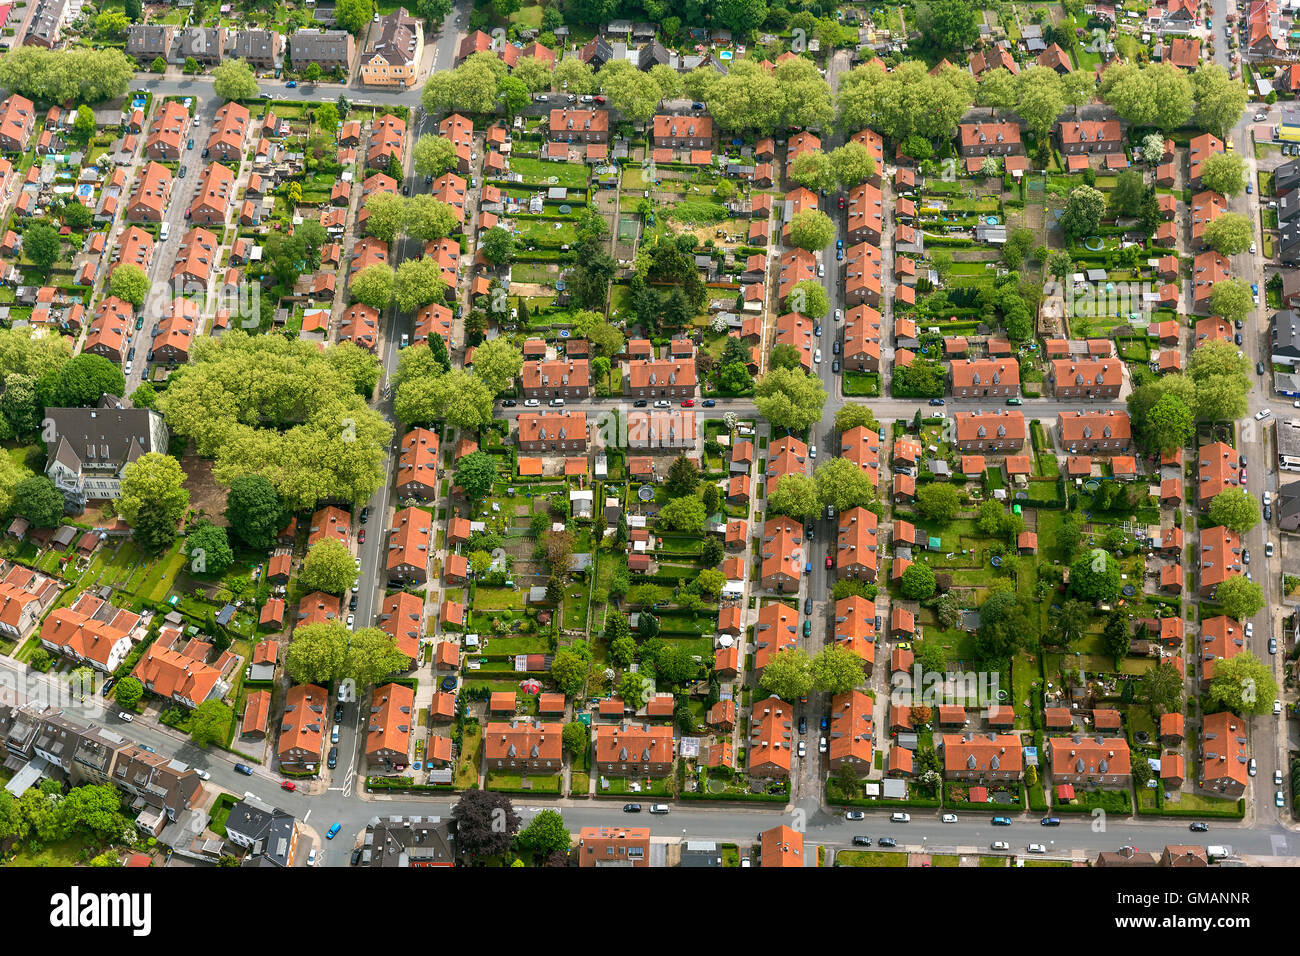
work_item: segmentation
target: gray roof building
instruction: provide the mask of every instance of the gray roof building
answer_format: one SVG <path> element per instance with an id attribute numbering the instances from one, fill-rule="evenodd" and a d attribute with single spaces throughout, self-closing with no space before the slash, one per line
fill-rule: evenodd
<path id="1" fill-rule="evenodd" d="M 229 841 L 248 850 L 254 856 L 259 856 L 265 859 L 252 861 L 253 865 L 286 867 L 291 865 L 296 838 L 296 819 L 286 812 L 245 798 L 232 805 L 226 824 L 227 836 Z"/>
<path id="2" fill-rule="evenodd" d="M 1288 531 L 1295 531 L 1300 528 L 1300 480 L 1280 486 L 1277 501 L 1277 510 L 1280 529 Z"/>
<path id="3" fill-rule="evenodd" d="M 1300 365 L 1300 316 L 1294 310 L 1281 310 L 1274 315 L 1271 324 L 1271 359 L 1273 363 L 1294 366 Z"/>
<path id="4" fill-rule="evenodd" d="M 156 451 L 165 452 L 168 446 L 168 431 L 160 415 L 150 409 L 135 409 L 128 400 L 105 394 L 96 408 L 46 409 L 46 416 L 53 423 L 55 439 L 48 444 L 46 473 L 74 507 L 82 507 L 88 498 L 105 499 L 116 498 L 120 493 L 120 478 L 124 467 L 146 453 Z"/>
<path id="5" fill-rule="evenodd" d="M 456 855 L 450 822 L 437 817 L 405 817 L 395 816 L 386 818 L 373 817 L 369 822 L 363 840 L 360 866 L 395 868 L 417 866 L 452 866 Z"/>
<path id="6" fill-rule="evenodd" d="M 273 67 L 280 65 L 283 57 L 284 39 L 279 32 L 261 29 L 248 29 L 238 31 L 231 40 L 228 50 L 229 56 L 245 60 L 254 66 Z"/>
<path id="7" fill-rule="evenodd" d="M 351 33 L 342 30 L 303 29 L 289 36 L 288 47 L 289 58 L 295 70 L 300 70 L 312 63 L 318 63 L 325 71 L 340 67 L 348 70 L 355 54 L 355 42 Z"/>
<path id="8" fill-rule="evenodd" d="M 169 54 L 176 35 L 176 27 L 171 25 L 153 24 L 131 24 L 128 29 L 125 51 L 128 56 L 141 60 L 152 60 L 158 57 L 166 58 Z"/>

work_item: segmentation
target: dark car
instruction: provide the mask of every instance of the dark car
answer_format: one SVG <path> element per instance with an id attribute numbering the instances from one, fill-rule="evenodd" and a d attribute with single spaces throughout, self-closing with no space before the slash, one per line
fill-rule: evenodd
<path id="1" fill-rule="evenodd" d="M 832 363 L 832 372 L 838 374 L 840 371 L 840 362 L 838 358 L 835 358 Z"/>
<path id="2" fill-rule="evenodd" d="M 1272 510 L 1270 505 L 1265 505 L 1263 508 L 1263 516 L 1266 521 L 1270 521 L 1272 517 Z"/>
<path id="3" fill-rule="evenodd" d="M 628 813 L 637 813 L 641 811 L 641 805 L 637 803 L 628 803 L 623 806 L 623 812 Z"/>
<path id="4" fill-rule="evenodd" d="M 878 838 L 877 845 L 880 847 L 888 847 L 892 848 L 897 846 L 896 840 L 888 837 Z"/>
<path id="5" fill-rule="evenodd" d="M 928 403 L 931 406 L 945 406 L 945 399 L 941 398 L 931 398 Z"/>
<path id="6" fill-rule="evenodd" d="M 872 845 L 871 838 L 861 835 L 852 837 L 852 844 L 856 846 L 861 846 L 868 847 Z"/>
<path id="7" fill-rule="evenodd" d="M 1239 456 L 1239 467 L 1244 468 L 1248 466 L 1248 461 L 1247 456 L 1243 454 Z"/>
<path id="8" fill-rule="evenodd" d="M 431 173 L 425 176 L 425 185 L 431 185 L 433 181 L 433 177 Z"/>
<path id="9" fill-rule="evenodd" d="M 333 712 L 333 721 L 336 723 L 340 723 L 343 721 L 345 708 L 343 702 L 337 702 Z"/>
<path id="10" fill-rule="evenodd" d="M 329 769 L 337 768 L 338 750 L 337 746 L 332 746 L 328 754 L 327 765 Z"/>
<path id="11" fill-rule="evenodd" d="M 1058 817 L 1047 817 L 1040 820 L 1040 825 L 1042 826 L 1055 827 L 1060 826 L 1061 822 Z"/>
<path id="12" fill-rule="evenodd" d="M 700 102 L 692 102 L 692 109 L 698 111 L 703 110 L 705 107 L 704 103 Z"/>
<path id="13" fill-rule="evenodd" d="M 516 407 L 517 403 L 514 399 L 506 399 L 501 402 L 503 407 Z"/>
<path id="14" fill-rule="evenodd" d="M 799 726 L 798 724 L 799 734 L 803 735 L 807 733 L 807 725 L 806 716 L 801 716 L 799 719 Z"/>
<path id="15" fill-rule="evenodd" d="M 704 399 L 701 403 L 702 407 L 711 408 L 716 406 L 716 400 L 712 399 Z"/>
<path id="16" fill-rule="evenodd" d="M 251 767 L 241 763 L 234 764 L 234 770 L 239 773 L 250 776 L 253 775 L 253 771 Z"/>
<path id="17" fill-rule="evenodd" d="M 1243 320 L 1237 319 L 1234 323 L 1235 329 L 1240 330 L 1244 328 Z"/>
<path id="18" fill-rule="evenodd" d="M 1260 362 L 1257 362 L 1256 369 L 1257 375 L 1262 376 L 1265 374 L 1266 370 L 1264 363 Z"/>
<path id="19" fill-rule="evenodd" d="M 647 407 L 647 400 L 641 399 L 643 400 L 637 400 L 633 402 L 634 407 Z"/>
<path id="20" fill-rule="evenodd" d="M 820 338 L 822 334 L 821 327 L 819 323 L 814 326 L 814 337 Z"/>
<path id="21" fill-rule="evenodd" d="M 1235 344 L 1240 347 L 1243 343 L 1243 337 L 1241 333 L 1237 332 L 1234 337 Z"/>
<path id="22" fill-rule="evenodd" d="M 349 611 L 357 611 L 357 595 L 353 594 L 350 598 L 348 607 Z M 337 721 L 340 718 L 336 718 Z"/>
<path id="23" fill-rule="evenodd" d="M 1192 832 L 1208 832 L 1209 828 L 1207 824 L 1203 822 L 1194 822 L 1189 825 L 1189 830 Z"/>
<path id="24" fill-rule="evenodd" d="M 840 354 L 840 344 L 838 340 L 835 340 L 832 345 L 832 353 L 836 355 Z"/>
<path id="25" fill-rule="evenodd" d="M 820 730 L 824 731 L 828 730 L 829 726 L 829 717 L 823 716 L 820 722 Z"/>
<path id="26" fill-rule="evenodd" d="M 351 857 L 351 865 L 354 866 L 358 865 L 361 859 L 362 849 L 359 847 L 353 850 Z"/>
<path id="27" fill-rule="evenodd" d="M 804 611 L 805 615 L 810 615 L 812 612 L 812 602 L 810 597 L 805 599 Z"/>
<path id="28" fill-rule="evenodd" d="M 402 194 L 405 196 L 409 196 L 410 192 L 410 188 L 409 183 L 404 183 L 402 189 Z"/>

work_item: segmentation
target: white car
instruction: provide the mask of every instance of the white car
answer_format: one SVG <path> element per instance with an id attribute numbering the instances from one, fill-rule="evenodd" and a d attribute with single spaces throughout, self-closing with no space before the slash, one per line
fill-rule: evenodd
<path id="1" fill-rule="evenodd" d="M 821 363 L 821 353 L 820 349 L 816 349 L 814 353 L 814 363 Z"/>
<path id="2" fill-rule="evenodd" d="M 198 768 L 194 768 L 195 774 L 201 779 L 206 781 L 210 779 L 210 773 L 206 770 Z"/>
<path id="3" fill-rule="evenodd" d="M 1265 490 L 1262 497 L 1262 501 L 1265 506 L 1270 505 L 1272 501 L 1272 494 L 1270 490 Z"/>
<path id="4" fill-rule="evenodd" d="M 817 445 L 809 445 L 809 458 L 817 458 Z"/>
<path id="5" fill-rule="evenodd" d="M 995 841 L 989 845 L 992 851 L 1008 851 L 1010 847 L 1008 842 L 1004 841 Z"/>
<path id="6" fill-rule="evenodd" d="M 903 812 L 893 812 L 890 817 L 891 822 L 900 823 L 906 823 L 910 822 L 910 814 Z"/>
<path id="7" fill-rule="evenodd" d="M 1266 557 L 1272 557 L 1274 553 L 1274 544 L 1270 541 L 1265 543 L 1265 551 Z"/>
<path id="8" fill-rule="evenodd" d="M 317 866 L 317 849 L 313 847 L 310 851 L 307 861 L 308 866 Z"/>
<path id="9" fill-rule="evenodd" d="M 653 403 L 653 407 L 658 408 L 668 408 L 672 406 L 672 402 L 665 400 L 660 400 Z"/>
<path id="10" fill-rule="evenodd" d="M 826 737 L 823 736 L 819 738 L 819 753 L 826 753 L 828 748 L 827 741 Z"/>
<path id="11" fill-rule="evenodd" d="M 1280 789 L 1275 792 L 1275 805 L 1280 808 L 1285 807 L 1285 799 L 1284 792 Z"/>
<path id="12" fill-rule="evenodd" d="M 1257 246 L 1255 242 L 1251 242 L 1249 249 L 1250 254 L 1254 255 L 1257 251 Z"/>
<path id="13" fill-rule="evenodd" d="M 355 615 L 349 614 L 347 618 L 346 625 L 349 630 L 353 629 L 355 621 Z"/>
<path id="14" fill-rule="evenodd" d="M 1265 407 L 1255 414 L 1254 419 L 1261 421 L 1271 416 L 1271 409 Z"/>
<path id="15" fill-rule="evenodd" d="M 840 309 L 835 309 L 835 321 L 843 321 L 843 311 Z"/>
<path id="16" fill-rule="evenodd" d="M 825 269 L 824 264 L 818 264 L 818 277 L 820 278 L 825 276 Z"/>
<path id="17" fill-rule="evenodd" d="M 527 399 L 524 403 L 525 407 L 536 407 L 540 405 L 540 401 L 537 399 Z"/>
<path id="18" fill-rule="evenodd" d="M 1283 772 L 1280 770 L 1275 770 L 1274 775 L 1274 782 L 1275 786 L 1281 786 L 1283 782 Z"/>
<path id="19" fill-rule="evenodd" d="M 806 756 L 806 744 L 804 740 L 799 740 L 797 748 L 797 755 L 802 758 Z"/>
<path id="20" fill-rule="evenodd" d="M 122 720 L 126 722 L 133 722 L 133 717 L 131 714 L 124 712 L 119 712 L 118 717 Z"/>
<path id="21" fill-rule="evenodd" d="M 1038 854 L 1042 854 L 1046 853 L 1046 847 L 1042 844 L 1035 843 L 1027 845 L 1026 850 L 1029 853 Z"/>
<path id="22" fill-rule="evenodd" d="M 944 813 L 941 818 L 941 822 L 945 824 L 953 824 L 958 822 L 958 819 L 956 815 L 952 813 Z"/>
<path id="23" fill-rule="evenodd" d="M 1248 763 L 1248 775 L 1252 777 L 1257 775 L 1257 766 L 1255 758 L 1251 758 Z"/>
<path id="24" fill-rule="evenodd" d="M 1253 638 L 1253 622 L 1249 621 L 1245 623 L 1245 627 L 1244 629 L 1246 638 Z"/>
<path id="25" fill-rule="evenodd" d="M 1275 699 L 1273 707 L 1273 713 L 1276 715 L 1281 715 L 1283 708 L 1282 703 L 1279 699 Z"/>

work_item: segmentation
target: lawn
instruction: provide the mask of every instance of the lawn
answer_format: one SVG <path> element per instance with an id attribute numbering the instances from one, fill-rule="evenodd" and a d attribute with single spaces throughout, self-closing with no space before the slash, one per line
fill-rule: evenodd
<path id="1" fill-rule="evenodd" d="M 547 161 L 525 157 L 512 157 L 510 161 L 511 172 L 519 174 L 526 184 L 558 185 L 576 189 L 586 189 L 588 178 L 588 170 L 585 165 L 560 162 Z"/>
<path id="2" fill-rule="evenodd" d="M 97 854 L 100 848 L 98 841 L 89 836 L 78 834 L 35 851 L 24 849 L 19 850 L 7 866 L 14 867 L 72 867 L 83 863 L 82 857 L 84 853 Z"/>
<path id="3" fill-rule="evenodd" d="M 908 858 L 907 852 L 868 851 L 839 851 L 835 857 L 835 865 L 853 867 L 906 867 Z"/>
<path id="4" fill-rule="evenodd" d="M 462 790 L 477 786 L 480 751 L 482 747 L 482 738 L 478 730 L 478 725 L 467 723 L 465 727 L 461 749 L 453 783 L 455 789 Z"/>

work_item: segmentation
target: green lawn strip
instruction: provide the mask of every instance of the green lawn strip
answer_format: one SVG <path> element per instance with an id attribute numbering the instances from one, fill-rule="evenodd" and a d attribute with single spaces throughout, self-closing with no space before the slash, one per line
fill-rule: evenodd
<path id="1" fill-rule="evenodd" d="M 860 867 L 907 867 L 908 854 L 904 852 L 866 851 L 838 851 L 835 857 L 835 866 Z"/>

